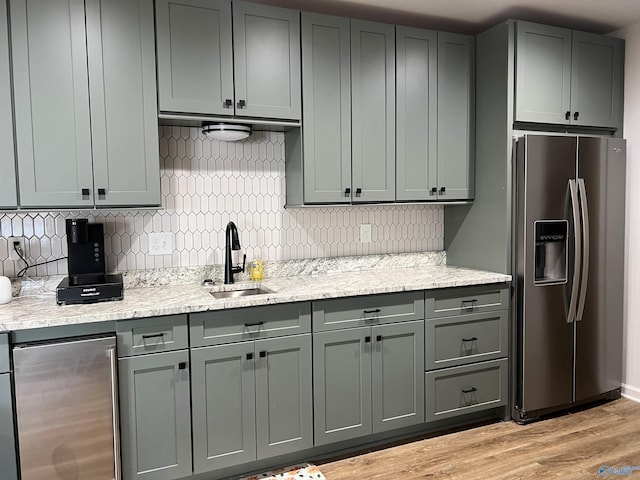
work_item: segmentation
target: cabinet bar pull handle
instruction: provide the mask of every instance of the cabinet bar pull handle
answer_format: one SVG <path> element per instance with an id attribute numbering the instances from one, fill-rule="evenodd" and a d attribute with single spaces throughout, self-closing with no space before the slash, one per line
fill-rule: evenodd
<path id="1" fill-rule="evenodd" d="M 121 466 L 120 437 L 119 412 L 118 397 L 119 398 L 117 372 L 117 357 L 115 348 L 109 348 L 110 370 L 111 391 L 112 411 L 112 426 L 114 438 L 113 437 L 114 457 L 114 480 L 121 480 Z"/>
<path id="2" fill-rule="evenodd" d="M 474 336 L 474 337 L 468 338 L 464 338 L 463 337 L 462 342 L 470 342 L 477 341 L 478 339 L 478 338 Z"/>
<path id="3" fill-rule="evenodd" d="M 351 193 L 351 188 L 346 187 L 348 188 L 345 189 L 344 195 L 345 197 L 349 197 Z"/>
<path id="4" fill-rule="evenodd" d="M 466 311 L 471 311 L 475 308 L 477 303 L 477 299 L 471 299 L 467 300 L 462 300 L 461 303 L 461 309 L 468 310 Z"/>
<path id="5" fill-rule="evenodd" d="M 162 338 L 164 335 L 164 333 L 156 333 L 158 334 L 154 334 L 142 335 L 142 339 L 146 339 L 157 338 Z"/>
<path id="6" fill-rule="evenodd" d="M 370 336 L 366 336 L 365 338 L 365 342 L 368 343 L 372 342 L 371 341 L 371 337 Z"/>
<path id="7" fill-rule="evenodd" d="M 565 115 L 565 119 L 567 120 L 571 120 L 570 119 L 571 112 L 570 111 L 566 111 Z"/>
<path id="8" fill-rule="evenodd" d="M 381 342 L 383 338 L 382 335 L 377 335 L 376 337 L 376 341 L 380 342 L 380 340 Z"/>
<path id="9" fill-rule="evenodd" d="M 579 114 L 579 112 L 575 112 L 574 115 L 574 120 L 578 120 Z"/>
<path id="10" fill-rule="evenodd" d="M 362 189 L 361 188 L 357 188 L 355 193 L 356 197 L 360 197 L 362 193 Z"/>
<path id="11" fill-rule="evenodd" d="M 231 108 L 231 107 L 233 103 L 231 99 L 226 99 L 223 104 L 223 107 L 226 108 Z"/>
<path id="12" fill-rule="evenodd" d="M 247 353 L 246 355 L 246 359 L 248 360 L 252 360 L 253 358 L 253 353 Z"/>
<path id="13" fill-rule="evenodd" d="M 178 367 L 178 369 L 182 370 L 186 369 L 186 362 L 179 362 Z"/>
<path id="14" fill-rule="evenodd" d="M 82 188 L 81 192 L 83 197 L 87 197 L 87 199 L 90 195 L 90 189 L 86 188 Z"/>
<path id="15" fill-rule="evenodd" d="M 477 388 L 473 387 L 472 387 L 468 389 L 463 389 L 461 390 L 463 394 L 467 394 L 472 393 L 477 391 Z"/>
<path id="16" fill-rule="evenodd" d="M 237 103 L 237 107 L 241 109 L 245 107 L 246 105 L 246 104 L 245 100 L 239 100 Z"/>
<path id="17" fill-rule="evenodd" d="M 258 322 L 250 323 L 246 323 L 244 324 L 246 328 L 247 327 L 260 326 L 264 324 L 263 320 Z"/>
<path id="18" fill-rule="evenodd" d="M 259 353 L 259 357 L 261 358 L 265 358 L 267 354 L 267 352 L 265 351 L 260 351 Z"/>
<path id="19" fill-rule="evenodd" d="M 376 314 L 381 312 L 381 309 L 379 308 L 372 310 L 364 310 L 363 313 L 366 314 Z"/>

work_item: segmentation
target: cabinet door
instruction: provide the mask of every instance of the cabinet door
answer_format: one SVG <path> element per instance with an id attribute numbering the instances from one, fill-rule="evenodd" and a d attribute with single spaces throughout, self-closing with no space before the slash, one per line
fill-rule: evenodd
<path id="1" fill-rule="evenodd" d="M 237 1 L 233 1 L 234 68 L 235 76 L 236 116 L 261 117 L 299 120 L 301 116 L 300 45 L 300 15 L 299 11 Z"/>
<path id="2" fill-rule="evenodd" d="M 0 2 L 0 111 L 4 112 L 0 117 L 0 169 L 3 173 L 0 177 L 0 208 L 16 207 L 17 203 L 13 127 L 13 119 L 11 99 L 11 91 L 9 67 L 8 24 L 6 2 Z"/>
<path id="3" fill-rule="evenodd" d="M 515 121 L 568 124 L 571 111 L 571 30 L 525 22 L 517 22 L 516 57 Z"/>
<path id="4" fill-rule="evenodd" d="M 302 75 L 304 103 L 303 117 L 304 203 L 349 203 L 351 199 L 351 123 L 350 30 L 349 19 L 303 12 L 302 17 Z"/>
<path id="5" fill-rule="evenodd" d="M 44 2 L 36 0 L 10 0 L 12 57 L 14 81 L 15 123 L 19 178 L 20 204 L 25 207 L 52 206 L 67 207 L 90 206 L 94 204 L 90 121 L 84 0 L 52 0 Z M 83 188 L 88 194 L 83 196 Z"/>
<path id="6" fill-rule="evenodd" d="M 572 112 L 571 123 L 577 125 L 608 127 L 616 128 L 620 127 L 620 117 L 623 70 L 622 40 L 616 38 L 575 31 L 573 31 L 572 40 L 571 108 Z"/>
<path id="7" fill-rule="evenodd" d="M 160 205 L 160 178 L 157 111 L 153 0 L 87 0 L 87 44 L 89 64 L 89 82 L 91 98 L 91 122 L 93 153 L 93 165 L 96 191 L 95 204 L 100 206 L 119 205 Z"/>
<path id="8" fill-rule="evenodd" d="M 439 200 L 464 200 L 473 198 L 474 193 L 473 154 L 475 147 L 475 96 L 475 46 L 474 37 L 440 32 L 438 36 L 438 148 L 437 196 Z"/>
<path id="9" fill-rule="evenodd" d="M 421 423 L 424 421 L 424 320 L 388 325 L 375 326 L 371 328 L 372 338 L 372 397 L 373 433 L 380 432 Z"/>
<path id="10" fill-rule="evenodd" d="M 139 479 L 152 480 L 169 480 L 191 475 L 191 430 L 188 355 L 188 350 L 145 355 L 120 359 L 119 367 L 121 444 L 123 480 Z"/>
<path id="11" fill-rule="evenodd" d="M 321 445 L 366 435 L 372 433 L 371 414 L 371 329 L 367 327 L 357 328 L 318 333 L 313 335 L 313 361 L 315 445 Z"/>
<path id="12" fill-rule="evenodd" d="M 374 202 L 395 200 L 395 30 L 393 25 L 351 20 L 352 111 L 352 202 Z"/>
<path id="13" fill-rule="evenodd" d="M 311 364 L 311 334 L 293 336 L 255 341 L 256 423 L 257 447 L 257 458 L 261 459 L 302 450 L 313 446 L 312 374 Z"/>
<path id="14" fill-rule="evenodd" d="M 234 111 L 231 3 L 227 0 L 156 0 L 156 28 L 157 40 L 159 110 L 167 112 L 183 112 L 197 114 L 231 115 Z"/>
<path id="15" fill-rule="evenodd" d="M 0 464 L 2 467 L 2 478 L 5 480 L 18 480 L 16 454 L 16 447 L 14 431 L 13 412 L 10 377 L 9 373 L 0 374 Z"/>
<path id="16" fill-rule="evenodd" d="M 396 102 L 397 122 L 396 155 L 396 200 L 401 201 L 436 200 L 437 182 L 437 54 L 437 32 L 398 26 L 396 30 Z"/>
<path id="17" fill-rule="evenodd" d="M 192 371 L 193 449 L 194 473 L 200 473 L 240 464 L 256 460 L 254 358 L 254 341 L 191 349 Z"/>

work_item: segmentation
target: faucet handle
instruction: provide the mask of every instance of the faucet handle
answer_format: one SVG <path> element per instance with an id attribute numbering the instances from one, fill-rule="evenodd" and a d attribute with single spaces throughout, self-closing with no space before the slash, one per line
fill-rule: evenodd
<path id="1" fill-rule="evenodd" d="M 246 260 L 246 252 L 243 256 L 243 258 L 242 269 L 240 271 L 244 273 L 245 272 Z"/>

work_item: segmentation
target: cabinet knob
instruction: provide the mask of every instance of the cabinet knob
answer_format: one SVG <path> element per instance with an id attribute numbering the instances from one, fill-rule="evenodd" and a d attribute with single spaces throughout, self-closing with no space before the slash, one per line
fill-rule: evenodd
<path id="1" fill-rule="evenodd" d="M 579 114 L 579 112 L 575 112 L 574 115 L 574 120 L 578 120 Z"/>
<path id="2" fill-rule="evenodd" d="M 565 119 L 567 120 L 571 120 L 570 119 L 571 112 L 570 111 L 566 111 L 565 115 Z"/>
<path id="3" fill-rule="evenodd" d="M 437 192 L 437 187 L 432 187 L 430 191 L 431 196 L 432 195 L 435 195 Z"/>
<path id="4" fill-rule="evenodd" d="M 265 351 L 260 351 L 259 353 L 259 357 L 261 358 L 265 358 L 267 354 L 267 352 Z"/>
<path id="5" fill-rule="evenodd" d="M 252 360 L 253 358 L 253 353 L 247 353 L 246 355 L 246 359 L 248 360 Z"/>
<path id="6" fill-rule="evenodd" d="M 187 366 L 186 362 L 179 362 L 178 367 L 178 369 L 182 370 L 186 369 L 186 364 Z"/>
<path id="7" fill-rule="evenodd" d="M 231 108 L 233 104 L 233 101 L 230 99 L 226 99 L 223 104 L 223 107 L 226 108 Z"/>
<path id="8" fill-rule="evenodd" d="M 241 109 L 244 108 L 245 108 L 246 104 L 245 100 L 239 100 L 237 103 L 237 107 Z"/>
<path id="9" fill-rule="evenodd" d="M 106 194 L 106 189 L 102 188 L 98 188 L 98 194 L 99 198 L 105 199 L 104 198 Z"/>
<path id="10" fill-rule="evenodd" d="M 82 188 L 81 192 L 82 192 L 83 199 L 88 199 L 90 195 L 90 189 L 86 188 Z"/>
<path id="11" fill-rule="evenodd" d="M 383 338 L 382 335 L 377 335 L 376 337 L 376 341 L 380 342 L 380 340 L 381 342 Z"/>
<path id="12" fill-rule="evenodd" d="M 371 341 L 371 337 L 370 336 L 366 336 L 365 338 L 365 342 L 368 343 L 372 342 Z"/>
<path id="13" fill-rule="evenodd" d="M 345 188 L 344 196 L 347 197 L 349 197 L 351 193 L 351 188 L 347 187 L 348 188 Z"/>
<path id="14" fill-rule="evenodd" d="M 361 188 L 357 188 L 355 193 L 356 197 L 360 197 L 362 193 L 362 189 Z"/>
<path id="15" fill-rule="evenodd" d="M 441 195 L 445 194 L 446 190 L 446 186 L 445 188 L 444 186 L 440 188 L 440 190 L 439 194 Z"/>

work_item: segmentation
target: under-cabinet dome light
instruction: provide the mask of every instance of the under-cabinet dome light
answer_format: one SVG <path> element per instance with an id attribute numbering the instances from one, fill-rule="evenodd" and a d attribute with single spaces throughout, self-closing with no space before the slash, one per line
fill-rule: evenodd
<path id="1" fill-rule="evenodd" d="M 252 131 L 251 127 L 247 125 L 223 123 L 212 124 L 204 125 L 202 131 L 207 137 L 223 141 L 230 142 L 237 141 L 245 139 L 251 135 Z"/>

